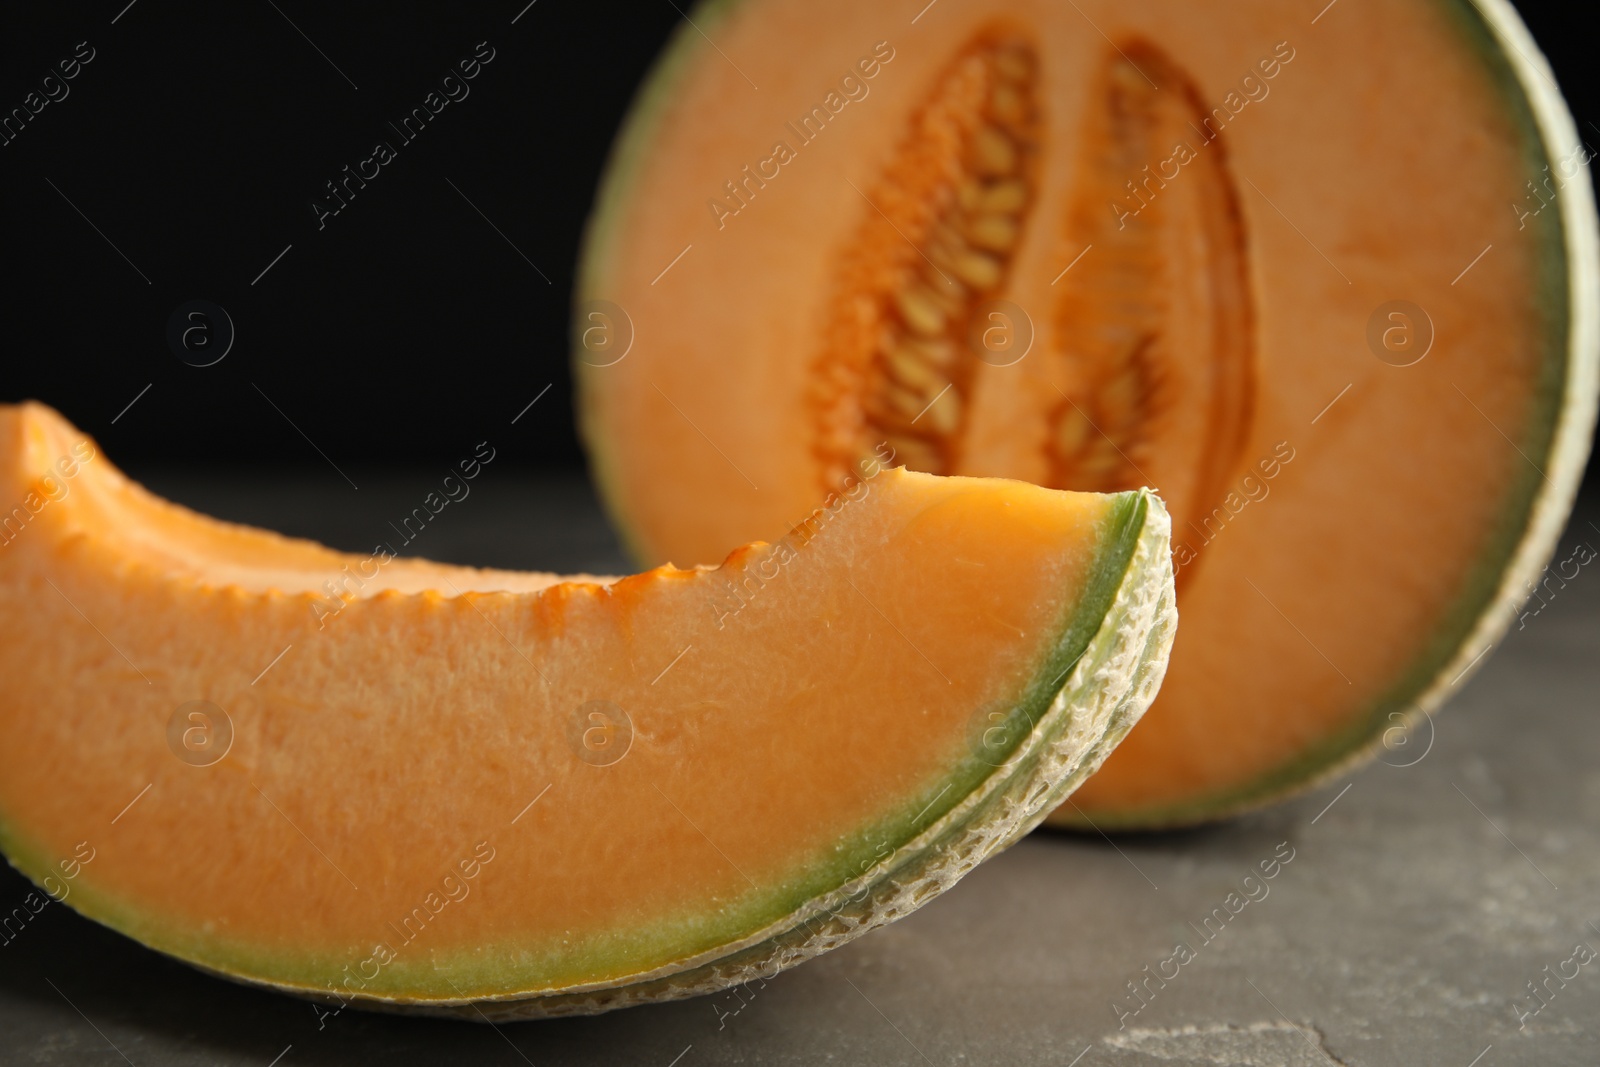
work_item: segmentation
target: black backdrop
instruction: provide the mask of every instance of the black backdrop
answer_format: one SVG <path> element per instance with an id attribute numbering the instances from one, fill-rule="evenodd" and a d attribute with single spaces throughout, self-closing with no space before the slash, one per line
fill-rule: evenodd
<path id="1" fill-rule="evenodd" d="M 345 468 L 465 455 L 486 423 L 501 425 L 546 389 L 504 449 L 511 464 L 561 468 L 579 464 L 566 364 L 567 310 L 578 243 L 609 142 L 641 77 L 680 18 L 685 0 L 508 0 L 484 5 L 346 3 L 331 11 L 303 0 L 242 0 L 224 5 L 162 0 L 109 0 L 92 4 L 10 5 L 0 20 L 0 114 L 9 113 L 85 40 L 94 56 L 0 152 L 4 329 L 0 400 L 44 399 L 101 440 L 119 462 L 321 462 L 295 424 Z M 431 123 L 388 164 L 337 214 L 319 221 L 309 205 L 350 168 L 481 41 L 493 56 Z M 1587 141 L 1600 146 L 1600 109 L 1592 77 L 1591 39 L 1577 3 L 1524 3 L 1523 14 L 1551 58 Z M 196 297 L 225 307 L 236 333 L 228 358 L 202 370 L 179 361 L 166 340 L 173 310 Z"/>

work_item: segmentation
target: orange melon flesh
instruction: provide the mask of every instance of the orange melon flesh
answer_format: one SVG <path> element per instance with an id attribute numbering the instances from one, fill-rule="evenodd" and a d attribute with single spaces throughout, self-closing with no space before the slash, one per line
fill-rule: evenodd
<path id="1" fill-rule="evenodd" d="M 577 304 L 575 362 L 586 441 L 610 509 L 641 562 L 700 562 L 731 541 L 772 536 L 861 456 L 886 443 L 911 468 L 945 474 L 1012 477 L 1071 491 L 1156 487 L 1171 510 L 1185 629 L 1153 713 L 1078 795 L 1063 820 L 1133 828 L 1198 822 L 1259 804 L 1339 772 L 1403 718 L 1432 712 L 1509 623 L 1557 537 L 1583 468 L 1595 412 L 1598 281 L 1594 215 L 1581 145 L 1549 72 L 1507 3 L 1430 0 L 1303 6 L 1260 0 L 1201 5 L 1163 0 L 944 0 L 922 12 L 835 0 L 706 2 L 671 45 L 619 138 L 588 234 Z"/>
<path id="2" fill-rule="evenodd" d="M 503 1000 L 494 1017 L 585 1011 L 714 988 L 788 965 L 916 907 L 1032 824 L 1095 765 L 1154 695 L 1171 637 L 1171 579 L 1164 511 L 1149 494 L 1063 494 L 1020 483 L 874 471 L 776 546 L 746 545 L 717 569 L 660 569 L 625 579 L 519 574 L 348 554 L 195 515 L 142 491 L 51 409 L 0 407 L 0 499 L 13 500 L 0 564 L 0 843 L 15 866 L 86 914 L 161 950 L 228 976 L 343 1001 L 434 1008 Z M 213 762 L 221 717 L 188 719 L 192 700 L 210 701 L 231 722 L 232 744 Z"/>

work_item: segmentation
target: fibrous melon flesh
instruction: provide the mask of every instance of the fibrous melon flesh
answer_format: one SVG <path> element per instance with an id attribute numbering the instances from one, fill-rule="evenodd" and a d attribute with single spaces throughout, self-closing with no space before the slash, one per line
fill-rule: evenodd
<path id="1" fill-rule="evenodd" d="M 502 1019 L 592 1011 L 697 993 L 771 974 L 917 908 L 1034 824 L 1101 761 L 1155 694 L 1176 621 L 1166 513 L 1151 494 L 1069 494 L 1008 481 L 935 477 L 872 465 L 775 545 L 747 545 L 718 568 L 662 569 L 620 580 L 489 571 L 393 558 L 392 537 L 360 556 L 208 519 L 154 497 L 116 471 L 88 440 L 44 406 L 0 407 L 0 527 L 0 845 L 11 862 L 55 898 L 149 946 L 232 978 L 344 1004 Z"/>
<path id="2" fill-rule="evenodd" d="M 1587 156 L 1540 54 L 1504 0 L 1386 0 L 1382 3 L 1261 0 L 962 0 L 886 5 L 840 0 L 710 0 L 692 14 L 645 87 L 619 140 L 589 228 L 577 307 L 576 372 L 591 463 L 624 535 L 643 562 L 696 563 L 736 540 L 770 536 L 882 441 L 919 471 L 1019 478 L 1055 488 L 1106 491 L 1155 486 L 1169 506 L 1185 630 L 1153 712 L 1061 815 L 1066 821 L 1135 828 L 1205 821 L 1319 782 L 1437 706 L 1511 621 L 1560 530 L 1588 451 L 1596 393 L 1596 241 Z"/>

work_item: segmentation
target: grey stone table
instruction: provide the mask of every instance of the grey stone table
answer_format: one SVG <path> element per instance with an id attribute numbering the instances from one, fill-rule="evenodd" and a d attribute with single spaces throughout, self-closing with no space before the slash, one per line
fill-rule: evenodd
<path id="1" fill-rule="evenodd" d="M 726 995 L 582 1019 L 487 1026 L 346 1012 L 321 1026 L 308 1004 L 211 979 L 54 906 L 0 949 L 0 1064 L 118 1064 L 587 1064 L 701 1067 L 724 1064 L 1099 1065 L 1416 1065 L 1600 1064 L 1600 959 L 1580 966 L 1577 945 L 1600 947 L 1600 574 L 1586 569 L 1499 647 L 1434 725 L 1372 766 L 1317 793 L 1213 829 L 1152 836 L 1033 835 L 912 917 L 782 976 L 748 998 Z M 429 527 L 417 550 L 452 562 L 607 573 L 624 566 L 587 487 L 579 479 L 525 479 L 500 471 Z M 210 478 L 141 472 L 153 488 L 217 514 L 365 550 L 433 479 L 429 474 L 366 478 L 358 495 L 332 475 Z M 28 888 L 9 868 L 0 873 L 0 904 L 7 912 Z M 1562 537 L 1562 558 L 1581 540 L 1600 541 L 1586 515 Z M 1269 882 L 1242 883 L 1262 862 L 1289 856 Z M 1180 941 L 1193 955 L 1169 963 Z"/>

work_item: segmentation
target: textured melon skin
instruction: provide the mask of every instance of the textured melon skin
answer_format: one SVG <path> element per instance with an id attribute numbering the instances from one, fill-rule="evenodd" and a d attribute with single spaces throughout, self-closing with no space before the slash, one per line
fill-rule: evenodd
<path id="1" fill-rule="evenodd" d="M 902 811 L 873 831 L 898 847 L 854 877 L 836 879 L 787 913 L 755 930 L 724 918 L 720 944 L 598 982 L 539 983 L 530 973 L 521 985 L 471 985 L 471 995 L 451 996 L 466 973 L 451 954 L 433 959 L 437 976 L 417 990 L 369 992 L 334 998 L 310 943 L 302 966 L 250 956 L 246 941 L 171 928 L 170 918 L 143 913 L 118 895 L 115 883 L 95 882 L 107 859 L 76 883 L 67 902 L 89 917 L 222 977 L 346 1005 L 496 1019 L 593 1012 L 709 991 L 786 968 L 919 907 L 981 861 L 1033 826 L 1048 807 L 1082 780 L 1148 705 L 1163 674 L 1174 625 L 1168 518 L 1158 500 L 1145 492 L 1094 502 L 1096 525 L 1088 541 L 1097 564 L 1039 634 L 1046 657 L 1005 690 L 1013 728 L 1023 714 L 1031 724 L 1001 767 L 950 766 L 944 781 L 956 790 L 928 819 Z M 58 504 L 40 524 L 64 519 L 61 525 L 23 531 L 28 540 L 0 559 L 8 589 L 28 591 L 90 542 L 105 547 L 110 568 L 93 579 L 138 604 L 137 576 L 154 577 L 164 569 L 116 546 L 152 537 L 135 516 L 96 532 L 95 489 L 78 482 L 91 503 L 80 517 L 63 519 L 71 504 Z M 171 508 L 157 513 L 197 536 L 250 537 L 285 570 L 260 600 L 224 579 L 221 564 L 193 591 L 202 598 L 219 594 L 242 609 L 312 595 L 281 592 L 277 581 L 293 590 L 292 554 L 324 550 L 214 524 Z M 31 486 L 44 458 L 61 452 L 71 427 L 36 409 L 0 410 L 0 426 L 25 442 L 4 481 Z M 0 812 L 0 847 L 17 868 L 48 890 L 52 851 L 37 845 L 9 802 Z M 411 605 L 434 611 L 450 602 L 429 590 L 408 597 L 390 589 L 362 602 L 380 614 Z M 72 656 L 87 651 L 88 663 L 114 659 L 101 634 L 66 631 L 57 637 Z M 140 729 L 116 746 L 112 778 L 140 773 Z M 0 703 L 0 719 L 16 723 L 11 741 L 24 734 L 35 701 Z M 16 599 L 7 597 L 13 650 L 36 640 L 16 627 Z M 149 504 L 101 462 L 92 475 Z M 885 471 L 891 486 L 933 485 L 927 476 Z M 917 495 L 918 518 L 952 497 Z M 112 704 L 112 718 L 138 708 L 142 692 Z M 143 665 L 157 675 L 174 665 L 153 654 Z M 191 781 L 197 803 L 207 798 L 205 771 Z M 677 573 L 654 578 L 682 585 L 702 575 Z M 183 852 L 189 842 L 169 837 L 151 843 Z M 1057 526 L 1041 526 L 1043 542 L 1055 544 Z M 186 586 L 181 567 L 163 580 Z M 51 661 L 47 647 L 33 646 L 40 663 Z M 1041 491 L 1017 484 L 1013 489 L 1040 499 Z M 139 625 L 163 625 L 152 610 Z M 392 680 L 395 698 L 405 690 L 404 678 Z M 71 701 L 71 685 L 59 686 L 62 701 Z M 978 487 L 953 485 L 959 498 Z M 243 766 L 223 763 L 221 770 L 237 774 Z M 472 579 L 444 568 L 457 582 Z M 324 696 L 324 711 L 340 707 Z"/>
<path id="2" fill-rule="evenodd" d="M 1534 421 L 1547 431 L 1542 442 L 1526 453 L 1539 470 L 1527 469 L 1507 496 L 1508 506 L 1452 607 L 1440 621 L 1431 640 L 1394 685 L 1346 727 L 1247 783 L 1172 803 L 1097 811 L 1092 823 L 1097 829 L 1157 830 L 1202 824 L 1258 809 L 1321 786 L 1372 760 L 1398 729 L 1409 733 L 1433 715 L 1486 661 L 1486 652 L 1503 637 L 1553 552 L 1576 495 L 1591 448 L 1600 393 L 1600 251 L 1593 194 L 1588 180 L 1567 181 L 1557 192 L 1558 225 L 1544 248 L 1539 280 L 1551 346 Z M 1582 143 L 1547 62 L 1509 0 L 1437 0 L 1482 58 L 1505 101 L 1522 121 L 1530 176 L 1549 163 L 1553 172 L 1569 146 Z M 617 140 L 588 228 L 580 266 L 578 300 L 604 296 L 610 254 L 625 237 L 613 231 L 623 205 L 636 194 L 632 178 L 681 79 L 703 41 L 683 26 L 657 64 Z M 639 559 L 649 558 L 614 465 L 621 448 L 598 412 L 599 370 L 585 363 L 582 345 L 573 350 L 581 429 L 597 484 L 622 538 Z M 759 7 L 759 0 L 703 0 L 692 16 L 707 33 L 732 13 Z M 1056 827 L 1088 828 L 1091 823 L 1070 805 L 1053 812 L 1045 822 Z"/>

